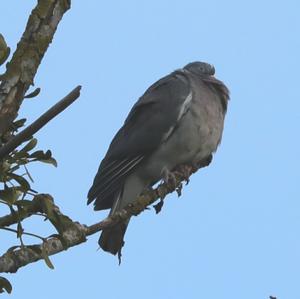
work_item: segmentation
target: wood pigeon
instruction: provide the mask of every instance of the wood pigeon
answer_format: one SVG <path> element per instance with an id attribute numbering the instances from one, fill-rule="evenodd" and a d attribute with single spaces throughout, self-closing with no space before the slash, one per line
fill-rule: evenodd
<path id="1" fill-rule="evenodd" d="M 221 140 L 229 93 L 228 88 L 220 81 L 214 77 L 215 70 L 212 65 L 202 62 L 191 62 L 181 69 L 175 71 L 159 80 L 149 87 L 132 108 L 123 125 L 114 137 L 94 179 L 93 184 L 88 193 L 88 204 L 94 201 L 94 210 L 110 209 L 110 215 L 120 210 L 137 198 L 143 191 L 162 179 L 166 178 L 177 167 L 181 165 L 193 165 L 209 158 L 216 150 Z M 123 239 L 129 220 L 114 227 L 103 230 L 98 243 L 102 249 L 113 254 L 120 254 L 124 243 Z"/>

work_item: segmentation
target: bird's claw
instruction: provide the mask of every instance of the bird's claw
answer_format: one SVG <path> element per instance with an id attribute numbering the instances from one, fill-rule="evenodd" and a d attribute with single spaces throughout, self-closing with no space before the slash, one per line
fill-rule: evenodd
<path id="1" fill-rule="evenodd" d="M 176 188 L 177 184 L 176 172 L 172 172 L 167 169 L 164 169 L 163 172 L 163 180 L 166 184 L 170 185 L 174 188 Z"/>
<path id="2" fill-rule="evenodd" d="M 191 175 L 193 172 L 193 166 L 189 165 L 179 165 L 181 166 L 177 166 L 179 167 L 177 168 L 180 173 L 183 177 L 186 182 L 187 185 L 189 183 L 189 179 Z"/>
<path id="3" fill-rule="evenodd" d="M 158 214 L 161 210 L 163 206 L 164 202 L 162 198 L 158 203 L 153 206 L 153 207 L 155 210 L 156 214 Z"/>
<path id="4" fill-rule="evenodd" d="M 177 187 L 175 191 L 176 191 L 178 196 L 179 198 L 182 194 L 182 183 L 180 183 L 178 187 Z"/>

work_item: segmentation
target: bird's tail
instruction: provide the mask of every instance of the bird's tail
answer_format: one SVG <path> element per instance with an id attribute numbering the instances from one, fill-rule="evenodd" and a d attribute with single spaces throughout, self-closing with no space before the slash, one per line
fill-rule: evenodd
<path id="1" fill-rule="evenodd" d="M 99 246 L 105 251 L 110 253 L 114 255 L 118 254 L 119 262 L 120 264 L 121 260 L 121 252 L 122 248 L 124 245 L 124 237 L 127 227 L 129 223 L 129 219 L 116 225 L 110 228 L 103 229 L 98 242 Z M 120 191 L 117 195 L 113 206 L 110 211 L 109 215 L 111 215 L 123 208 L 122 199 L 122 191 Z"/>
<path id="2" fill-rule="evenodd" d="M 119 191 L 114 198 L 114 203 L 112 209 L 111 207 L 110 215 L 113 215 L 117 212 L 121 210 L 134 200 L 140 194 L 141 194 L 148 182 L 143 181 L 138 175 L 133 175 L 128 177 L 124 186 Z M 102 249 L 115 255 L 118 254 L 119 262 L 121 257 L 121 251 L 124 244 L 124 237 L 127 227 L 129 223 L 129 219 L 123 222 L 119 223 L 115 227 L 107 228 L 103 230 L 99 240 L 99 244 Z"/>
<path id="3" fill-rule="evenodd" d="M 105 251 L 109 252 L 114 255 L 118 254 L 119 262 L 120 264 L 121 258 L 121 251 L 124 244 L 124 237 L 129 221 L 128 219 L 126 222 L 124 222 L 120 223 L 113 227 L 104 229 L 102 232 L 98 242 L 101 248 Z"/>

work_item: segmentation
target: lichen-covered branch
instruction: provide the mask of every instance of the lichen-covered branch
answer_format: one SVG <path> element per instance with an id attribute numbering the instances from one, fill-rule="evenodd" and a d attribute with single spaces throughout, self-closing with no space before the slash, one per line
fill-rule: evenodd
<path id="1" fill-rule="evenodd" d="M 32 136 L 46 124 L 66 108 L 70 105 L 80 96 L 80 92 L 81 86 L 78 86 L 74 89 L 67 95 L 47 111 L 42 115 L 34 122 L 25 129 L 11 139 L 4 145 L 0 149 L 0 160 L 10 153 L 13 150 L 26 140 L 31 136 Z"/>
<path id="2" fill-rule="evenodd" d="M 188 180 L 187 174 L 185 172 L 177 171 L 174 174 L 174 181 L 161 183 L 156 189 L 146 191 L 143 195 L 139 196 L 135 202 L 129 205 L 122 210 L 98 223 L 89 226 L 72 221 L 66 216 L 58 212 L 69 220 L 65 230 L 58 236 L 48 238 L 45 243 L 28 246 L 15 250 L 10 250 L 0 257 L 0 272 L 15 273 L 20 268 L 29 264 L 45 258 L 45 251 L 48 256 L 56 254 L 69 248 L 77 245 L 86 241 L 86 237 L 102 230 L 107 227 L 111 227 L 127 219 L 133 215 L 138 215 L 157 200 L 160 199 L 164 199 L 166 195 L 176 190 L 180 196 L 182 186 L 182 182 Z M 198 169 L 209 165 L 211 158 L 210 156 L 208 160 L 202 161 L 199 165 L 195 166 L 189 171 L 189 175 L 197 171 Z"/>
<path id="3" fill-rule="evenodd" d="M 64 14 L 70 7 L 70 0 L 39 0 L 37 5 L 33 10 L 28 20 L 25 31 L 10 62 L 7 65 L 7 69 L 5 74 L 1 76 L 0 93 L 0 135 L 6 131 L 9 125 L 16 117 L 20 106 L 27 90 L 33 82 L 35 75 L 43 57 L 48 47 L 51 42 L 58 25 Z"/>
<path id="4" fill-rule="evenodd" d="M 21 214 L 23 215 L 18 215 L 17 213 L 11 214 L 1 217 L 0 218 L 0 228 L 10 226 L 19 222 L 17 221 L 22 221 L 27 218 L 36 213 L 42 212 L 41 209 L 40 205 L 35 201 L 33 199 L 32 204 L 29 209 L 27 209 L 26 213 Z"/>
<path id="5" fill-rule="evenodd" d="M 3 227 L 7 227 L 18 223 L 18 222 L 30 217 L 34 214 L 41 213 L 47 214 L 46 211 L 47 207 L 49 207 L 49 203 L 51 203 L 53 210 L 59 211 L 58 207 L 54 205 L 54 201 L 51 195 L 47 194 L 37 194 L 33 199 L 30 204 L 31 205 L 26 206 L 26 210 L 25 208 L 23 208 L 21 213 L 17 213 L 17 212 L 1 217 L 0 218 L 0 230 L 2 226 Z"/>

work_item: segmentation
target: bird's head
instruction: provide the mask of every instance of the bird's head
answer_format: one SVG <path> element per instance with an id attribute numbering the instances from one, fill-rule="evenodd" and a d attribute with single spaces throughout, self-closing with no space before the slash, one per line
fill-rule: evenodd
<path id="1" fill-rule="evenodd" d="M 204 75 L 213 76 L 215 73 L 215 69 L 213 65 L 203 62 L 194 62 L 187 64 L 184 68 L 184 70 L 187 70 L 197 75 Z"/>

